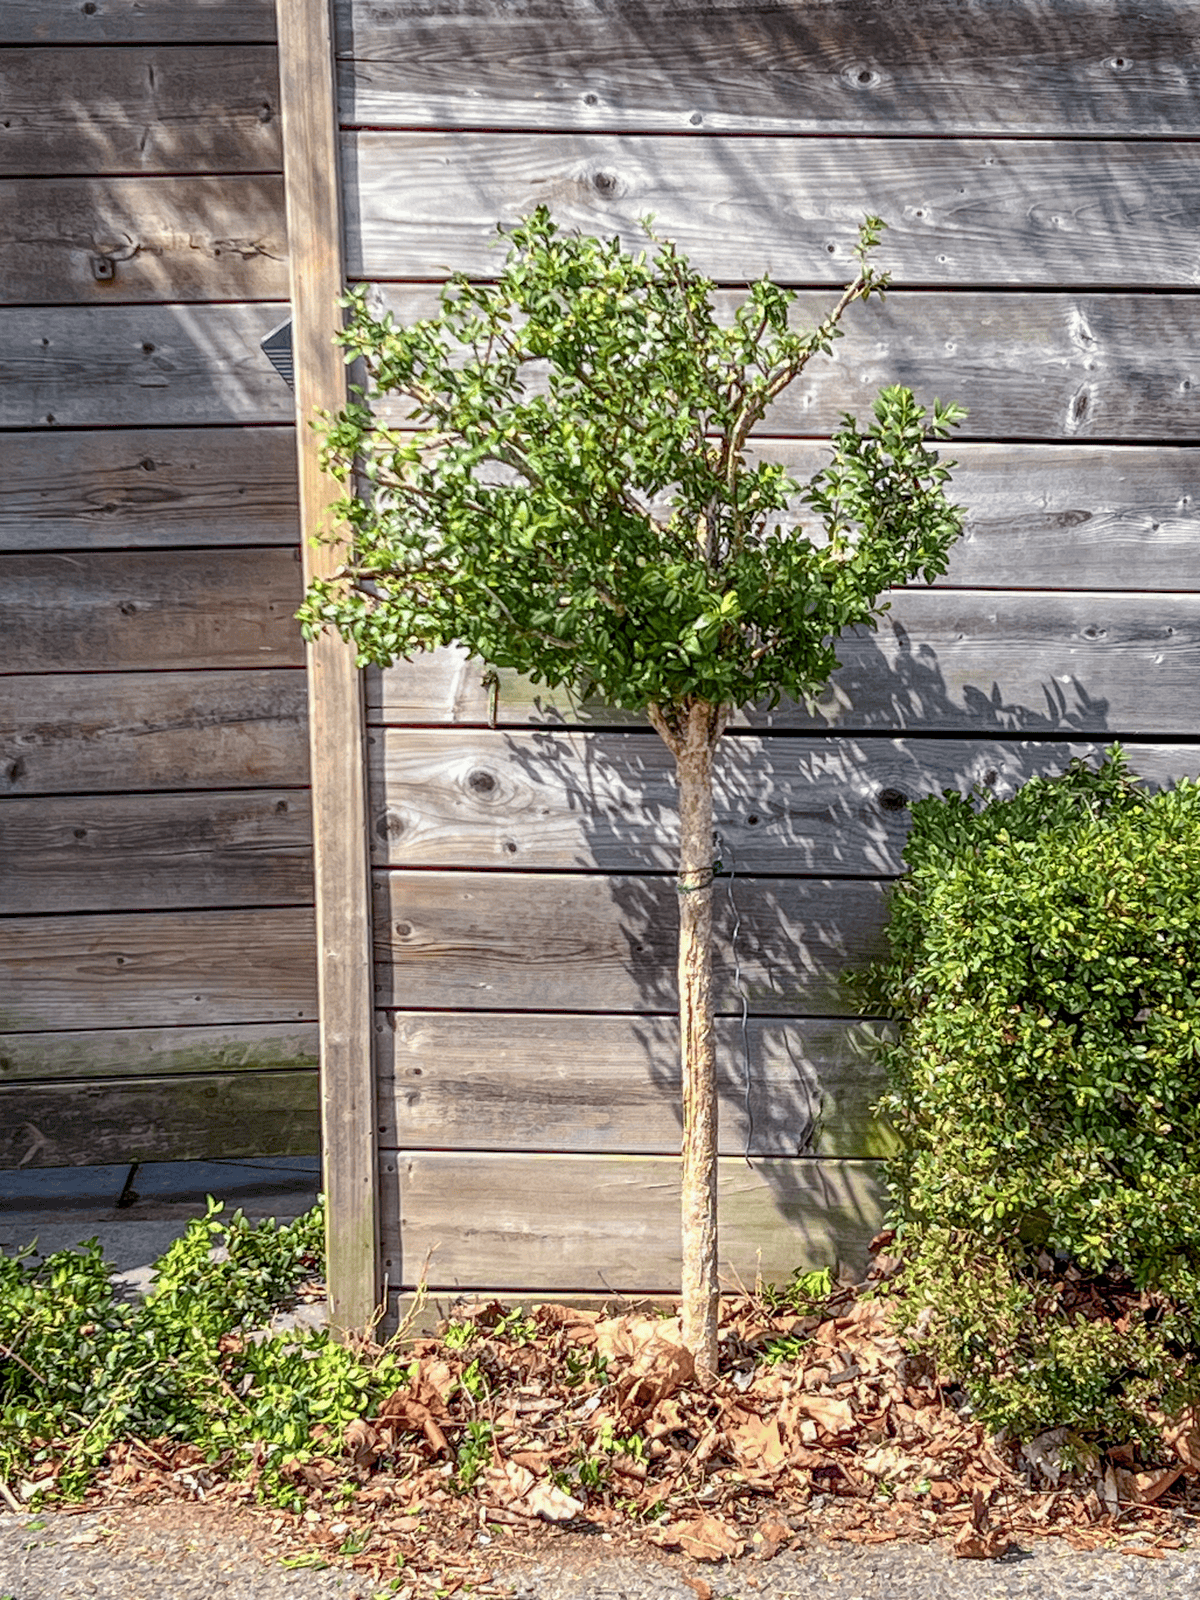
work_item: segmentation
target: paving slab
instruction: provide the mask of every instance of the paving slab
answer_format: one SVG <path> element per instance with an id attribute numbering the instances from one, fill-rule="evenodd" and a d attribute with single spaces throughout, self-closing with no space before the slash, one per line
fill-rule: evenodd
<path id="1" fill-rule="evenodd" d="M 98 1237 L 106 1258 L 134 1287 L 147 1283 L 150 1268 L 195 1217 L 204 1215 L 209 1194 L 223 1201 L 229 1214 L 240 1208 L 253 1220 L 271 1216 L 282 1222 L 303 1214 L 317 1201 L 320 1164 L 313 1158 L 293 1158 L 277 1160 L 149 1164 L 132 1171 L 129 1167 L 61 1168 L 0 1172 L 0 1253 L 12 1255 L 31 1246 L 38 1258 Z"/>

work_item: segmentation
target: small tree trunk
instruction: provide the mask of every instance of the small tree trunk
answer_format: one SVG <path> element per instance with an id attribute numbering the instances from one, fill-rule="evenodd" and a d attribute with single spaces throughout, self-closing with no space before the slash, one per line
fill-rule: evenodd
<path id="1" fill-rule="evenodd" d="M 679 796 L 680 830 L 678 986 L 679 992 L 683 1110 L 681 1187 L 682 1209 L 682 1265 L 681 1308 L 683 1341 L 702 1373 L 716 1373 L 719 1293 L 717 1270 L 717 1105 L 712 1010 L 713 753 L 725 720 L 722 710 L 705 702 L 688 702 L 667 722 L 658 708 L 652 708 L 652 719 L 675 756 Z"/>

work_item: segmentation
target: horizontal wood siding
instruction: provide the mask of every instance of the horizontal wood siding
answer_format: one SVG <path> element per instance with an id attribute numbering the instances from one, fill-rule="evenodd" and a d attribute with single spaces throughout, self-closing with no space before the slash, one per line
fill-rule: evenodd
<path id="1" fill-rule="evenodd" d="M 680 1269 L 678 1160 L 669 1157 L 532 1155 L 401 1151 L 383 1156 L 382 1264 L 390 1286 L 408 1287 L 423 1279 L 430 1289 L 545 1290 L 622 1293 L 667 1290 L 678 1283 Z M 795 1159 L 723 1159 L 719 1162 L 718 1191 L 722 1225 L 718 1259 L 723 1282 L 730 1291 L 753 1286 L 760 1274 L 767 1281 L 785 1282 L 797 1266 L 860 1270 L 869 1241 L 882 1223 L 883 1191 L 878 1163 Z"/>
<path id="2" fill-rule="evenodd" d="M 451 744 L 438 728 L 378 729 L 372 742 L 373 853 L 380 865 L 529 870 L 674 871 L 679 846 L 673 761 L 656 733 L 462 730 Z M 1009 795 L 1032 776 L 1059 773 L 1070 759 L 1100 760 L 1101 744 L 957 739 L 774 738 L 748 733 L 726 737 L 718 747 L 714 779 L 715 826 L 726 865 L 738 873 L 779 872 L 867 876 L 900 872 L 913 802 L 949 789 Z M 1200 746 L 1130 745 L 1129 756 L 1146 781 L 1160 785 L 1200 774 Z"/>
<path id="3" fill-rule="evenodd" d="M 92 673 L 0 678 L 0 796 L 239 787 L 268 787 L 307 782 L 305 677 L 300 669 L 170 673 Z"/>
<path id="4" fill-rule="evenodd" d="M 1150 736 L 1190 735 L 1195 727 L 1200 641 L 1200 593 L 1121 594 L 909 589 L 896 592 L 878 629 L 847 632 L 838 648 L 840 667 L 811 706 L 784 701 L 776 708 L 749 708 L 736 718 L 737 724 L 776 729 L 982 733 Z M 430 656 L 413 669 L 395 668 L 371 678 L 372 703 L 383 721 L 436 723 L 445 707 L 456 721 L 487 722 L 491 703 L 478 666 L 447 650 Z M 514 673 L 500 671 L 496 718 L 506 723 L 627 723 L 636 720 L 594 701 L 574 705 L 566 693 L 535 688 Z"/>
<path id="5" fill-rule="evenodd" d="M 78 1081 L 0 1091 L 0 1166 L 26 1168 L 142 1162 L 205 1160 L 251 1156 L 288 1156 L 312 1154 L 317 1142 L 317 1072 L 313 1071 L 198 1076 L 118 1082 Z"/>
<path id="6" fill-rule="evenodd" d="M 290 422 L 292 402 L 288 391 L 259 349 L 260 340 L 287 317 L 287 304 L 115 305 L 99 309 L 86 305 L 0 309 L 0 428 L 71 428 L 224 425 Z"/>
<path id="7" fill-rule="evenodd" d="M 311 1153 L 317 1149 L 316 1003 L 304 659 L 294 615 L 301 591 L 291 396 L 258 345 L 289 313 L 276 56 L 271 0 L 96 0 L 96 4 L 7 5 L 0 61 L 0 451 L 0 953 L 0 1167 Z"/>
<path id="8" fill-rule="evenodd" d="M 302 596 L 298 549 L 104 551 L 99 554 L 0 555 L 0 672 L 51 672 L 55 670 L 165 670 L 183 667 L 298 667 L 304 665 L 304 650 L 294 616 Z"/>
<path id="9" fill-rule="evenodd" d="M 311 832 L 307 791 L 250 789 L 228 792 L 98 795 L 10 799 L 0 809 L 0 858 L 4 863 L 0 893 L 6 912 L 60 912 L 302 904 L 311 899 Z"/>
<path id="10" fill-rule="evenodd" d="M 308 1021 L 317 1015 L 310 908 L 270 908 L 28 917 L 0 920 L 0 1018 L 6 1031 L 22 1033 L 102 1028 Z"/>
<path id="11" fill-rule="evenodd" d="M 676 1006 L 676 893 L 674 877 L 577 874 L 530 875 L 421 871 L 380 874 L 376 882 L 376 992 L 381 1006 L 466 1010 L 674 1012 Z M 738 1014 L 743 994 L 753 1013 L 848 1015 L 856 1008 L 841 978 L 883 954 L 887 891 L 878 880 L 755 877 L 737 881 L 732 897 L 718 893 L 715 902 L 714 1004 L 719 1012 Z M 733 927 L 740 920 L 739 943 L 732 944 Z"/>
<path id="12" fill-rule="evenodd" d="M 680 1140 L 678 1023 L 674 1017 L 569 1015 L 450 1016 L 434 1013 L 384 1011 L 377 1022 L 381 1144 L 389 1148 L 422 1149 L 582 1151 L 597 1153 L 678 1153 Z M 778 1020 L 724 1017 L 717 1021 L 721 1153 L 728 1155 L 883 1156 L 892 1153 L 894 1136 L 868 1109 L 884 1085 L 873 1046 L 887 1025 L 834 1019 Z"/>
<path id="13" fill-rule="evenodd" d="M 346 123 L 396 127 L 645 130 L 693 133 L 1048 135 L 1069 138 L 1192 135 L 1200 80 L 1200 32 L 1193 7 L 1170 0 L 1150 0 L 1133 11 L 1119 0 L 1007 0 L 890 0 L 884 8 L 855 0 L 648 0 L 597 5 L 587 0 L 536 0 L 516 6 L 481 0 L 413 5 L 407 0 L 339 0 L 341 109 Z"/>
<path id="14" fill-rule="evenodd" d="M 158 1078 L 218 1072 L 223 1074 L 310 1069 L 317 1067 L 317 1030 L 314 1022 L 263 1023 L 106 1030 L 100 1029 L 5 1035 L 0 1056 L 0 1085 L 8 1086 L 27 1079 L 48 1080 Z"/>
<path id="15" fill-rule="evenodd" d="M 98 45 L 109 43 L 134 44 L 184 43 L 189 44 L 273 43 L 275 36 L 274 0 L 190 0 L 182 7 L 177 0 L 94 0 L 89 11 L 79 0 L 5 0 L 5 40 L 11 44 Z"/>
<path id="16" fill-rule="evenodd" d="M 886 383 L 903 382 L 926 404 L 950 396 L 969 408 L 969 417 L 954 439 L 1025 441 L 1068 444 L 1087 441 L 1184 443 L 1200 441 L 1200 367 L 1193 354 L 1200 313 L 1195 296 L 1178 294 L 975 292 L 898 292 L 854 310 L 830 358 L 814 361 L 772 408 L 761 431 L 776 435 L 829 436 L 847 410 L 866 419 L 875 394 Z M 437 293 L 427 286 L 380 285 L 376 302 L 405 322 L 437 312 Z M 832 307 L 831 292 L 810 290 L 796 295 L 792 323 L 810 328 Z M 729 289 L 713 295 L 719 316 L 731 321 L 743 296 Z M 388 420 L 400 425 L 407 419 L 403 406 L 381 407 Z M 1035 498 L 1026 502 L 1027 515 L 1038 506 Z M 1040 470 L 1053 470 L 1051 455 Z"/>
<path id="17" fill-rule="evenodd" d="M 276 53 L 272 45 L 180 47 L 66 49 L 58 48 L 0 49 L 0 93 L 6 117 L 0 151 L 5 171 L 46 177 L 74 173 L 245 172 L 280 168 Z M 9 5 L 5 7 L 5 39 L 9 38 Z"/>
<path id="18" fill-rule="evenodd" d="M 826 462 L 828 434 L 890 382 L 970 408 L 950 449 L 967 528 L 943 579 L 895 592 L 879 627 L 844 639 L 839 672 L 815 703 L 741 712 L 719 752 L 717 914 L 723 1249 L 743 1279 L 820 1261 L 861 1259 L 881 1204 L 876 1165 L 893 1137 L 870 1113 L 880 1070 L 844 975 L 882 952 L 887 902 L 916 800 L 946 788 L 1004 793 L 1121 738 L 1151 784 L 1200 773 L 1200 542 L 1197 538 L 1200 389 L 1193 210 L 1199 193 L 1200 27 L 1194 6 L 1156 0 L 1133 15 L 1115 0 L 937 0 L 866 7 L 860 0 L 649 0 L 631 7 L 572 0 L 337 0 L 348 271 L 403 322 L 434 314 L 448 273 L 495 277 L 497 230 L 544 201 L 560 224 L 642 246 L 645 213 L 717 282 L 718 315 L 732 319 L 749 278 L 766 271 L 797 289 L 793 323 L 812 326 L 853 271 L 852 246 L 865 211 L 889 222 L 878 258 L 897 284 L 885 303 L 854 307 L 829 360 L 816 360 L 767 417 L 749 452 L 807 479 Z M 677 1275 L 674 794 L 671 760 L 640 718 L 500 674 L 494 699 L 479 662 L 442 650 L 367 676 L 376 915 L 377 1046 L 385 1265 L 391 1287 L 433 1287 L 598 1293 L 670 1290 Z"/>
<path id="19" fill-rule="evenodd" d="M 646 247 L 642 218 L 653 215 L 655 232 L 676 242 L 698 269 L 718 281 L 738 282 L 768 274 L 781 282 L 842 284 L 854 275 L 853 251 L 863 215 L 880 214 L 889 224 L 878 259 L 899 284 L 1083 287 L 1098 284 L 1188 289 L 1196 283 L 1192 215 L 1200 197 L 1200 161 L 1193 143 L 834 139 L 798 142 L 779 138 L 681 139 L 676 137 L 371 131 L 349 135 L 343 155 L 350 203 L 347 265 L 351 275 L 373 279 L 430 276 L 433 242 L 457 268 L 485 278 L 496 274 L 496 223 L 510 226 L 540 203 L 549 205 L 561 226 L 607 237 L 619 235 L 629 250 Z"/>
<path id="20" fill-rule="evenodd" d="M 291 427 L 252 429 L 211 428 L 19 433 L 4 438 L 5 469 L 0 481 L 0 551 L 41 551 L 283 545 L 295 549 L 297 529 L 295 442 Z"/>
<path id="21" fill-rule="evenodd" d="M 13 554 L 0 556 L 0 672 L 47 672 L 57 670 L 139 670 L 303 666 L 303 649 L 294 615 L 302 594 L 297 550 L 248 548 L 229 551 L 197 551 Z"/>
<path id="22" fill-rule="evenodd" d="M 286 296 L 286 245 L 282 227 L 281 180 L 277 175 L 173 178 L 70 178 L 0 180 L 0 269 L 4 304 L 76 303 L 101 305 L 124 301 L 204 301 L 223 295 L 233 300 L 277 300 Z"/>

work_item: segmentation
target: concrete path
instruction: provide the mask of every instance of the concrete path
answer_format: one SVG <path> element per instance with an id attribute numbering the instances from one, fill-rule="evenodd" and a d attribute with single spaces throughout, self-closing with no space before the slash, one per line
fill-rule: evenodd
<path id="1" fill-rule="evenodd" d="M 1102 1552 L 1079 1553 L 1052 1542 L 996 1563 L 957 1562 L 943 1548 L 894 1545 L 867 1547 L 819 1546 L 763 1564 L 749 1560 L 701 1566 L 618 1553 L 598 1539 L 567 1534 L 546 1545 L 537 1559 L 498 1551 L 490 1593 L 506 1590 L 517 1600 L 902 1600 L 1191 1600 L 1200 1590 L 1200 1553 L 1182 1550 L 1158 1562 Z M 0 1516 L 0 1600 L 314 1600 L 381 1600 L 395 1593 L 349 1571 L 284 1567 L 273 1552 L 266 1519 L 229 1516 L 217 1508 L 177 1505 L 79 1515 Z"/>
<path id="2" fill-rule="evenodd" d="M 316 1158 L 262 1159 L 201 1163 L 157 1163 L 138 1168 L 128 1188 L 129 1167 L 63 1168 L 0 1172 L 0 1253 L 13 1254 L 34 1242 L 38 1257 L 71 1247 L 93 1236 L 99 1238 L 106 1256 L 133 1287 L 148 1281 L 150 1266 L 186 1228 L 189 1219 L 204 1214 L 208 1194 L 223 1201 L 229 1214 L 240 1208 L 251 1218 L 272 1216 L 281 1221 L 301 1215 L 316 1202 L 320 1168 Z"/>

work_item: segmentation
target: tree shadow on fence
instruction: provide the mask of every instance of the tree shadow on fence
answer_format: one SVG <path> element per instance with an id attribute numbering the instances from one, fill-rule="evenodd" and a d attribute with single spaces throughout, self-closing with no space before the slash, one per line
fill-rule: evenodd
<path id="1" fill-rule="evenodd" d="M 832 1206 L 834 1236 L 862 1245 L 878 1221 L 868 1186 L 840 1182 L 838 1163 L 888 1154 L 892 1138 L 869 1109 L 882 1084 L 872 1045 L 885 1025 L 860 1018 L 844 977 L 884 954 L 888 886 L 900 869 L 912 802 L 945 789 L 1011 792 L 1032 775 L 1060 770 L 1073 755 L 1098 753 L 1094 737 L 1108 733 L 1108 699 L 1079 680 L 1065 685 L 1022 662 L 1023 700 L 1006 694 L 1004 681 L 948 684 L 936 649 L 886 625 L 883 640 L 863 632 L 848 643 L 834 698 L 842 731 L 832 736 L 797 729 L 820 726 L 820 714 L 787 707 L 761 719 L 753 712 L 721 741 L 716 776 L 715 851 L 721 863 L 713 900 L 722 1155 L 742 1156 L 770 1189 L 779 1213 L 801 1237 L 827 1237 L 829 1220 L 817 1218 L 812 1207 Z M 578 869 L 607 868 L 606 887 L 625 952 L 623 989 L 634 1010 L 622 1039 L 630 1077 L 680 1119 L 674 960 L 676 899 L 673 875 L 677 826 L 669 757 L 652 733 L 568 734 L 563 730 L 505 737 L 507 758 L 532 788 L 553 791 L 546 808 L 574 817 Z M 794 1156 L 820 1157 L 824 1199 L 817 1202 L 810 1175 L 798 1192 Z M 549 977 L 544 1004 L 572 1008 L 569 974 L 560 985 Z M 602 726 L 603 707 L 584 708 L 579 716 Z"/>

